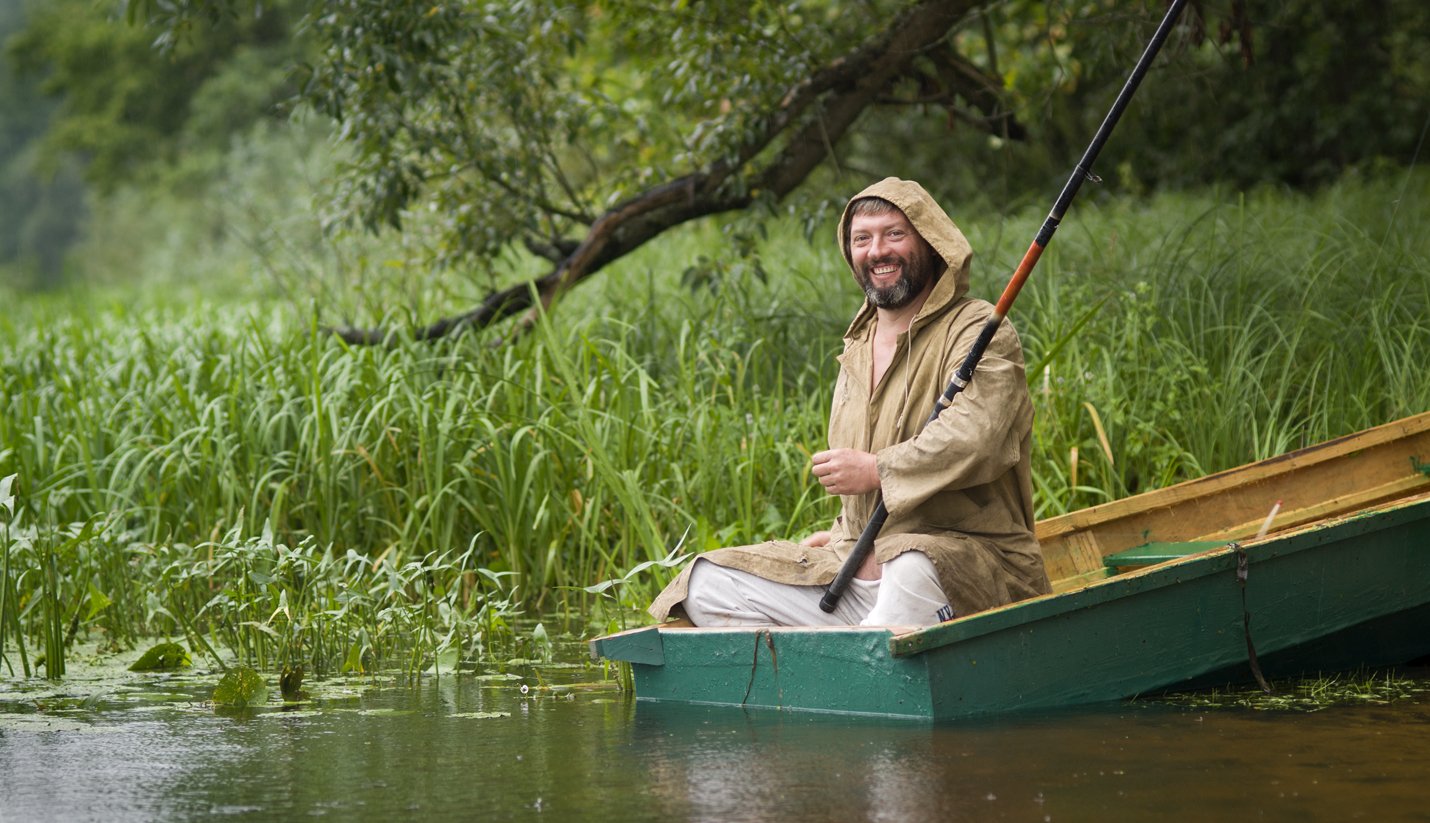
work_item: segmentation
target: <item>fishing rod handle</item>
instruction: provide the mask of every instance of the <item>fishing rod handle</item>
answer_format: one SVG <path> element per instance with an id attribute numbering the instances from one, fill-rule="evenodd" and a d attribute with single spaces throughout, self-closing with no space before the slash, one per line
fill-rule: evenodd
<path id="1" fill-rule="evenodd" d="M 829 585 L 819 604 L 824 613 L 833 613 L 849 584 L 874 546 L 874 541 L 888 516 L 887 509 L 881 499 L 864 530 L 833 581 Z"/>

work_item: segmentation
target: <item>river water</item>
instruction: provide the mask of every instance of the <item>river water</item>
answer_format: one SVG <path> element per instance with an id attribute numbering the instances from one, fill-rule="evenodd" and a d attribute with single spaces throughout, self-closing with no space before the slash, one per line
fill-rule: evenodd
<path id="1" fill-rule="evenodd" d="M 358 680 L 314 683 L 314 699 L 296 707 L 225 716 L 204 701 L 213 678 L 155 675 L 75 677 L 59 685 L 0 681 L 0 818 L 5 821 L 86 820 L 298 819 L 819 821 L 832 820 L 1282 820 L 1430 820 L 1430 697 L 1425 689 L 1387 704 L 1339 705 L 1313 712 L 1194 707 L 1147 700 L 1081 709 L 941 724 L 637 703 L 572 656 L 563 665 L 521 665 L 384 687 Z"/>

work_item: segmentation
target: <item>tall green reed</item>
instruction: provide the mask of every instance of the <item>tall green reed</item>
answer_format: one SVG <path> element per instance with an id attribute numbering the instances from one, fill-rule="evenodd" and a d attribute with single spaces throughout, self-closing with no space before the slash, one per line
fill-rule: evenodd
<path id="1" fill-rule="evenodd" d="M 107 305 L 97 300 L 28 303 L 0 319 L 0 473 L 19 472 L 55 523 L 84 522 L 112 512 L 102 535 L 58 558 L 58 599 L 70 615 L 79 593 L 70 562 L 109 604 L 78 624 L 126 643 L 140 630 L 188 631 L 226 656 L 277 665 L 300 649 L 325 668 L 398 657 L 395 626 L 424 635 L 420 648 L 471 648 L 476 631 L 446 616 L 505 602 L 487 615 L 497 626 L 513 608 L 589 607 L 599 582 L 617 579 L 621 606 L 637 608 L 669 572 L 659 564 L 626 581 L 626 570 L 667 556 L 685 534 L 684 551 L 798 535 L 827 525 L 837 506 L 808 475 L 809 453 L 821 447 L 841 332 L 860 299 L 833 247 L 771 242 L 760 252 L 768 277 L 679 278 L 692 259 L 719 257 L 727 241 L 716 232 L 693 230 L 640 253 L 574 294 L 524 336 L 495 348 L 483 336 L 355 349 L 319 332 L 316 314 L 264 303 Z M 1417 173 L 1395 212 L 1386 199 L 1402 182 L 1348 180 L 1313 197 L 1269 190 L 1240 194 L 1213 191 L 1084 204 L 1046 256 L 1011 317 L 1024 341 L 1036 407 L 1034 473 L 1041 517 L 1168 484 L 1430 408 L 1430 385 L 1419 376 L 1430 347 L 1430 242 L 1411 228 L 1426 221 L 1430 175 Z M 973 294 L 995 296 L 1039 215 L 965 225 L 978 250 Z M 279 545 L 305 559 L 304 580 L 346 581 L 342 602 L 327 589 L 263 582 L 285 558 Z M 41 590 L 37 558 L 15 551 L 22 600 Z M 357 612 L 337 629 L 295 615 Z M 39 612 L 23 611 L 25 633 L 40 638 Z M 459 603 L 446 599 L 475 586 L 487 594 Z M 439 611 L 412 610 L 419 591 Z"/>
<path id="2" fill-rule="evenodd" d="M 1414 362 L 1430 352 L 1430 245 L 1410 228 L 1426 216 L 1430 178 L 1421 173 L 1397 217 L 1384 197 L 1393 182 L 1369 183 L 1351 179 L 1314 197 L 1269 191 L 1240 194 L 1165 195 L 1146 201 L 1122 201 L 1078 213 L 1085 232 L 1073 233 L 1050 251 L 1051 265 L 1015 313 L 1030 352 L 1041 350 L 1082 306 L 1106 299 L 1103 309 L 1054 359 L 1046 375 L 1030 375 L 1039 412 L 1034 476 L 1039 484 L 1039 515 L 1051 515 L 1273 455 L 1430 408 L 1430 385 L 1418 378 Z M 1110 455 L 1096 435 L 1096 422 L 1094 409 L 1109 434 Z M 1071 483 L 1070 452 L 1076 447 L 1080 469 L 1076 487 Z"/>
<path id="3" fill-rule="evenodd" d="M 17 475 L 11 474 L 0 479 L 0 509 L 3 509 L 3 522 L 0 522 L 0 666 L 5 660 L 5 638 L 10 629 L 9 612 L 12 601 L 10 594 L 10 551 L 11 545 L 10 526 L 15 510 L 15 499 L 12 489 Z"/>
<path id="4" fill-rule="evenodd" d="M 318 547 L 311 537 L 290 548 L 266 527 L 260 535 L 246 536 L 236 529 L 218 540 L 192 547 L 176 543 L 158 548 L 153 559 L 160 585 L 150 603 L 150 618 L 156 628 L 183 635 L 221 668 L 233 661 L 258 668 L 289 669 L 301 666 L 318 676 L 396 670 L 412 675 L 435 665 L 450 670 L 462 660 L 481 659 L 510 641 L 509 620 L 519 613 L 500 574 L 476 566 L 472 549 L 457 553 L 433 554 L 399 563 L 390 553 L 376 558 Z"/>

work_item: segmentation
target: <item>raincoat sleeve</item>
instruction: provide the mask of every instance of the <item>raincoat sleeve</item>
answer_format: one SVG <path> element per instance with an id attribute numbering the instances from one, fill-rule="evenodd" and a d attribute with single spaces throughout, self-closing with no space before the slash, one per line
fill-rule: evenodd
<path id="1" fill-rule="evenodd" d="M 1015 331 L 1006 322 L 998 331 L 981 360 L 970 383 L 936 419 L 909 440 L 876 451 L 883 502 L 892 516 L 910 512 L 942 490 L 960 490 L 993 482 L 1021 461 L 1025 433 L 1031 429 L 1032 413 L 1021 349 Z M 979 325 L 967 326 L 948 350 L 958 358 L 946 365 L 945 383 L 977 337 Z"/>

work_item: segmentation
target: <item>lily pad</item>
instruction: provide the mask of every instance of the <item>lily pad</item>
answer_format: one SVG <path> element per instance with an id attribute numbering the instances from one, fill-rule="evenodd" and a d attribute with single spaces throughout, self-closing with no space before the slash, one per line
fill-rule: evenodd
<path id="1" fill-rule="evenodd" d="M 263 677 L 250 668 L 241 666 L 232 669 L 223 676 L 213 691 L 212 700 L 216 707 L 243 708 L 261 705 L 267 701 L 268 689 Z"/>
<path id="2" fill-rule="evenodd" d="M 129 671 L 139 672 L 152 671 L 171 671 L 179 668 L 190 667 L 192 663 L 189 653 L 179 644 L 170 642 L 156 644 L 148 650 L 133 664 L 129 667 Z"/>

